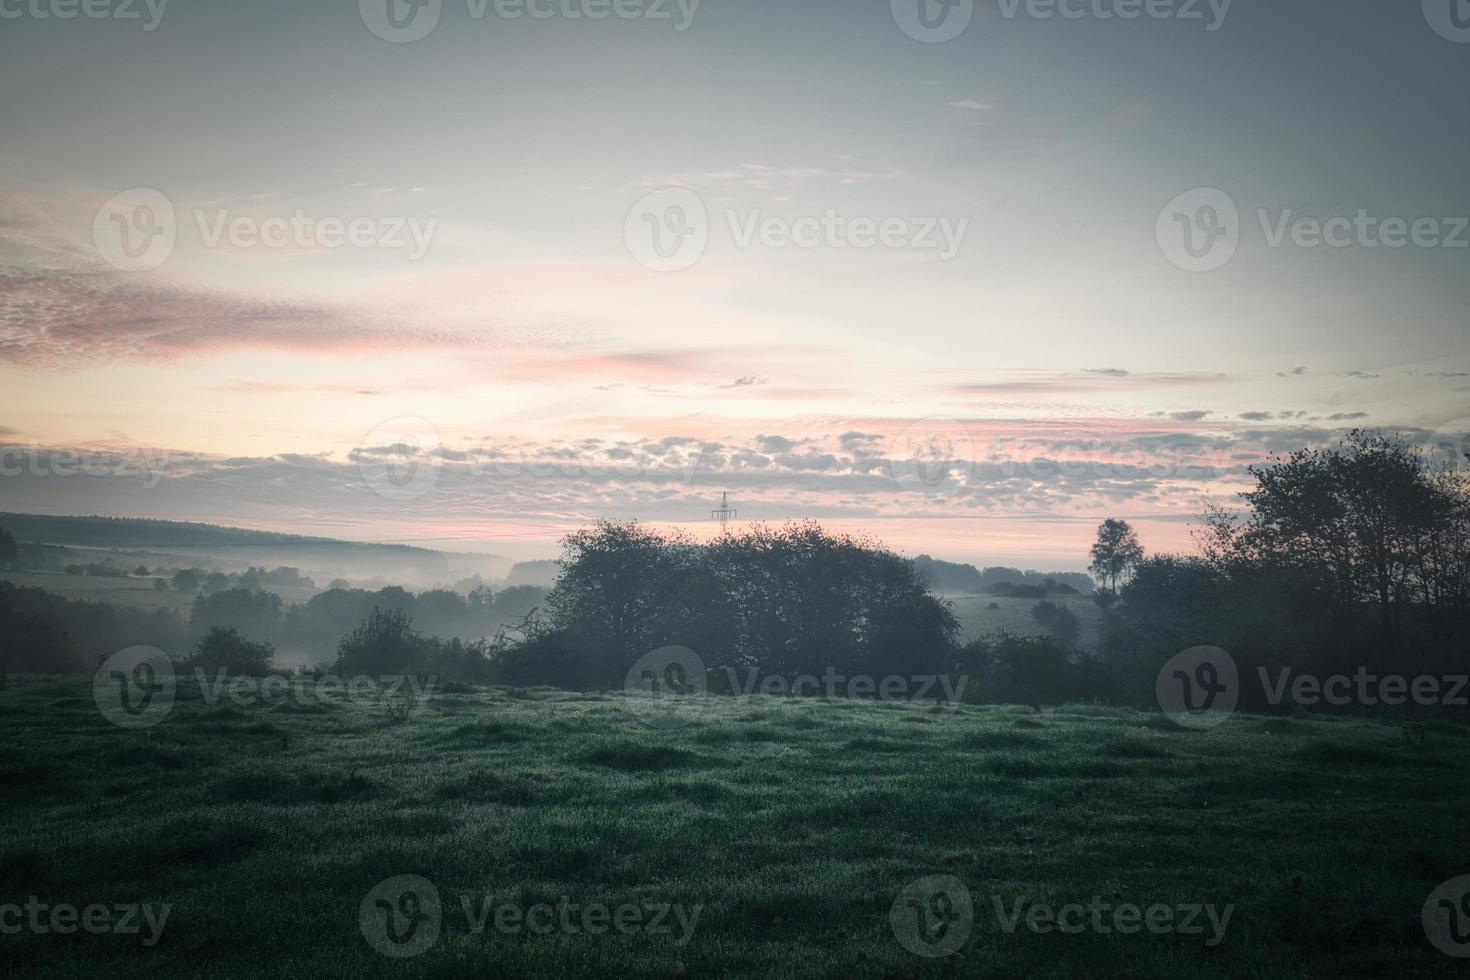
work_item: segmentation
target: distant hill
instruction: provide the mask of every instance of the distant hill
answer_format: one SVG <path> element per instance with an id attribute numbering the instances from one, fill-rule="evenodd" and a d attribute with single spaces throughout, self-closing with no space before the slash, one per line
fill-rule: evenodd
<path id="1" fill-rule="evenodd" d="M 93 516 L 52 516 L 0 512 L 0 525 L 19 541 L 93 548 L 208 550 L 221 553 L 267 548 L 321 560 L 335 558 L 391 562 L 398 567 L 410 567 L 426 574 L 442 574 L 448 566 L 441 552 L 404 545 L 348 542 L 333 539 L 187 522 Z"/>
<path id="2" fill-rule="evenodd" d="M 534 560 L 515 563 L 509 571 L 506 581 L 506 586 L 528 585 L 548 587 L 554 585 L 561 570 L 555 560 Z"/>
<path id="3" fill-rule="evenodd" d="M 408 552 L 429 550 L 404 545 L 364 544 L 333 539 L 188 522 L 94 516 L 63 516 L 35 515 L 0 512 L 0 527 L 6 528 L 19 540 L 98 547 L 204 547 L 309 544 L 333 544 Z"/>
<path id="4" fill-rule="evenodd" d="M 1090 576 L 1079 572 L 1042 572 L 998 566 L 987 567 L 982 571 L 970 564 L 949 562 L 932 558 L 928 555 L 921 555 L 913 560 L 916 569 L 931 590 L 944 593 L 973 594 L 996 591 L 1004 587 L 1033 587 L 1040 590 L 1048 580 L 1058 586 L 1067 586 L 1079 593 L 1088 594 L 1094 591 L 1095 585 Z"/>

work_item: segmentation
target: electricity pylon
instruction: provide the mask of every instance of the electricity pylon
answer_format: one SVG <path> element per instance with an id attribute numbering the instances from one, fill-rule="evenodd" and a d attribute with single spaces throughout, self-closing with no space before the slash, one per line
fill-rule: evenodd
<path id="1" fill-rule="evenodd" d="M 722 535 L 728 531 L 728 522 L 738 516 L 737 511 L 728 505 L 728 492 L 722 492 L 722 496 L 720 506 L 711 512 L 712 518 L 720 521 Z"/>

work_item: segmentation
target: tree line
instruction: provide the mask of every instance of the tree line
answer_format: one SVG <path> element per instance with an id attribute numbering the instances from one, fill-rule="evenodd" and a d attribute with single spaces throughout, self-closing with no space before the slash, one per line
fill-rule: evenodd
<path id="1" fill-rule="evenodd" d="M 1159 669 L 1176 652 L 1202 644 L 1223 647 L 1248 678 L 1261 669 L 1331 674 L 1453 675 L 1470 667 L 1470 479 L 1463 468 L 1433 462 L 1418 448 L 1391 436 L 1356 430 L 1336 446 L 1275 456 L 1252 468 L 1239 512 L 1213 505 L 1202 517 L 1193 554 L 1146 554 L 1126 520 L 1104 520 L 1090 555 L 1104 621 L 1100 639 L 1089 649 L 1080 645 L 1077 617 L 1065 605 L 1045 598 L 1032 612 L 1047 635 L 1022 637 L 1000 633 L 962 643 L 950 604 L 930 592 L 924 569 L 869 539 L 830 533 L 812 522 L 752 527 L 705 544 L 635 522 L 602 522 L 565 537 L 556 585 L 548 595 L 529 587 L 471 592 L 333 589 L 288 609 L 272 593 L 239 588 L 197 597 L 186 626 L 179 617 L 70 601 L 0 583 L 0 616 L 9 618 L 9 662 L 34 665 L 38 648 L 66 648 L 46 670 L 90 666 L 66 646 L 73 631 L 94 651 L 141 643 L 177 649 L 182 629 L 194 664 L 267 664 L 275 642 L 285 641 L 335 656 L 335 670 L 372 673 L 415 671 L 467 682 L 590 689 L 619 687 L 640 657 L 662 646 L 689 646 L 711 667 L 710 684 L 717 691 L 731 670 L 789 678 L 835 671 L 850 676 L 964 674 L 969 700 L 1051 704 L 1085 699 L 1150 706 Z M 1242 707 L 1267 709 L 1261 685 L 1244 684 Z"/>

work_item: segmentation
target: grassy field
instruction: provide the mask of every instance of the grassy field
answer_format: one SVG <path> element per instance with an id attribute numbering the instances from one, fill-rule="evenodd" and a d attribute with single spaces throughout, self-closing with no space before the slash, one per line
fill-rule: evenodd
<path id="1" fill-rule="evenodd" d="M 962 640 L 966 641 L 1004 630 L 1018 636 L 1044 635 L 1046 631 L 1031 613 L 1040 600 L 1033 598 L 1017 598 L 987 595 L 946 595 L 945 599 L 951 603 L 952 611 L 961 625 Z M 1086 648 L 1095 649 L 1101 637 L 1103 622 L 1102 613 L 1090 596 L 1058 596 L 1050 596 L 1051 601 L 1071 611 L 1079 618 L 1080 644 Z"/>
<path id="2" fill-rule="evenodd" d="M 169 608 L 177 610 L 187 617 L 198 592 L 184 593 L 171 588 L 165 591 L 155 590 L 155 577 L 138 577 L 118 578 L 103 576 L 68 575 L 64 573 L 9 570 L 0 575 L 0 580 L 11 581 L 15 586 L 40 588 L 67 598 L 147 609 Z M 262 587 L 280 596 L 287 603 L 305 602 L 322 590 L 307 588 L 272 586 Z"/>
<path id="3" fill-rule="evenodd" d="M 1407 746 L 1396 727 L 1369 721 L 1233 718 L 1214 732 L 1183 731 L 1158 714 L 1086 707 L 1050 710 L 749 697 L 699 699 L 682 728 L 649 727 L 627 695 L 495 690 L 432 694 L 402 721 L 375 701 L 294 699 L 273 708 L 250 696 L 208 704 L 192 682 L 180 684 L 172 713 L 153 728 L 125 732 L 100 715 L 88 680 L 21 679 L 0 695 L 0 903 L 172 905 L 155 945 L 146 936 L 0 934 L 0 975 L 20 977 L 813 977 L 1462 977 L 1464 964 L 1433 949 L 1421 924 L 1421 906 L 1438 883 L 1470 871 L 1470 731 L 1431 724 L 1424 746 Z M 993 906 L 1093 901 L 1232 909 L 1221 942 L 1199 934 L 1005 932 Z M 444 908 L 438 938 L 413 959 L 391 959 L 370 947 L 359 913 L 378 883 L 405 874 L 431 881 Z M 939 874 L 962 882 L 973 907 L 968 937 L 953 957 L 920 956 L 906 948 L 891 921 L 896 900 L 915 882 Z M 551 904 L 639 908 L 645 930 L 597 935 L 578 930 L 471 932 L 460 896 L 504 910 Z M 693 922 L 689 941 L 672 913 L 660 935 L 652 917 L 667 904 Z M 939 914 L 959 934 L 952 887 Z"/>

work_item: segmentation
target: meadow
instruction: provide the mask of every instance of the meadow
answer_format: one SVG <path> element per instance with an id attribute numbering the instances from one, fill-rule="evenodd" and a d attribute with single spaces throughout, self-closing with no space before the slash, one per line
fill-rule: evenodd
<path id="1" fill-rule="evenodd" d="M 1470 871 L 1470 729 L 1441 722 L 1427 725 L 1424 744 L 1408 744 L 1395 724 L 1366 719 L 1233 717 L 1215 731 L 1184 730 L 1160 714 L 1082 705 L 1052 709 L 760 697 L 708 697 L 689 702 L 674 728 L 649 724 L 645 703 L 629 695 L 505 689 L 438 689 L 403 713 L 400 698 L 290 696 L 274 707 L 249 690 L 211 702 L 192 680 L 179 682 L 171 714 L 146 730 L 116 728 L 99 713 L 90 680 L 19 677 L 0 696 L 0 903 L 171 905 L 155 944 L 142 935 L 0 934 L 0 974 L 18 977 L 670 977 L 833 978 L 1029 976 L 1048 977 L 1420 977 L 1462 975 L 1463 965 L 1430 946 L 1419 916 L 1437 884 Z M 1232 910 L 1224 935 L 1040 931 L 1002 928 L 996 909 L 1099 901 L 1147 906 L 1205 904 Z M 436 940 L 409 960 L 377 953 L 360 926 L 360 911 L 379 883 L 404 874 L 428 879 L 443 902 Z M 960 881 L 972 901 L 968 936 L 953 955 L 916 955 L 898 938 L 893 905 L 912 883 L 940 874 Z M 469 910 L 551 906 L 640 908 L 647 931 L 488 928 L 475 935 Z M 660 933 L 650 923 L 659 907 L 670 913 Z"/>
<path id="2" fill-rule="evenodd" d="M 961 628 L 960 639 L 964 642 L 1003 632 L 1018 636 L 1040 636 L 1048 633 L 1032 614 L 1039 599 L 982 594 L 974 595 L 943 595 Z M 1103 634 L 1104 624 L 1103 614 L 1090 595 L 1051 595 L 1048 600 L 1076 614 L 1079 627 L 1079 643 L 1083 648 L 1095 649 Z"/>

